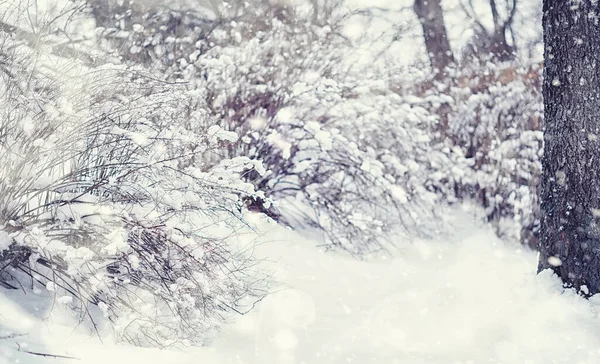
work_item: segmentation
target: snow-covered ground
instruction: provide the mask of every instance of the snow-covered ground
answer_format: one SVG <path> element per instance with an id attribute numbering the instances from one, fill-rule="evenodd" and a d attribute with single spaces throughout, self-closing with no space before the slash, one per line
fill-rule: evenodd
<path id="1" fill-rule="evenodd" d="M 265 265 L 286 286 L 258 304 L 256 309 L 225 328 L 211 347 L 170 350 L 145 349 L 113 344 L 108 337 L 102 342 L 66 315 L 60 305 L 38 294 L 1 290 L 0 295 L 0 363 L 200 363 L 247 364 L 420 363 L 600 363 L 600 321 L 597 316 L 599 305 L 561 289 L 560 281 L 549 274 L 536 275 L 536 254 L 497 239 L 494 234 L 465 216 L 456 217 L 458 234 L 446 241 L 402 243 L 395 257 L 361 262 L 342 255 L 322 252 L 316 246 L 316 242 L 277 226 L 262 223 L 265 243 L 258 248 L 257 254 L 270 257 Z M 22 350 L 75 357 L 81 360 L 44 357 L 17 351 Z M 7 338 L 11 334 L 24 335 Z"/>

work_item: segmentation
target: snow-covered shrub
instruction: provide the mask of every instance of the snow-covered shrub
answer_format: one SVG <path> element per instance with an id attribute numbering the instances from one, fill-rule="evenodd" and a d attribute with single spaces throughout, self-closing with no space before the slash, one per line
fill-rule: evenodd
<path id="1" fill-rule="evenodd" d="M 172 81 L 186 81 L 189 90 L 196 90 L 195 105 L 208 108 L 210 115 L 223 121 L 223 127 L 241 136 L 236 143 L 225 146 L 213 163 L 224 157 L 248 156 L 264 163 L 268 173 L 261 176 L 251 171 L 244 177 L 280 204 L 263 205 L 261 199 L 251 202 L 252 206 L 293 225 L 298 225 L 297 215 L 326 232 L 332 245 L 360 255 L 385 246 L 384 232 L 400 228 L 411 235 L 432 232 L 435 213 L 440 203 L 453 203 L 464 198 L 476 197 L 486 209 L 490 222 L 510 217 L 531 231 L 537 223 L 536 213 L 540 142 L 539 126 L 530 125 L 532 120 L 539 120 L 539 93 L 531 72 L 521 75 L 501 68 L 462 70 L 454 79 L 459 81 L 451 87 L 427 83 L 426 87 L 415 85 L 415 72 L 409 71 L 408 85 L 399 86 L 394 64 L 359 66 L 353 63 L 355 49 L 338 31 L 342 23 L 316 24 L 294 14 L 294 8 L 257 7 L 234 20 L 193 18 L 189 13 L 156 11 L 143 14 L 127 13 L 111 32 L 122 36 L 118 48 L 126 59 L 136 63 L 141 53 L 150 72 Z M 136 17 L 152 25 L 145 27 L 136 26 Z M 290 211 L 289 206 L 297 207 L 299 211 Z M 505 228 L 498 225 L 499 234 Z"/>
<path id="2" fill-rule="evenodd" d="M 296 200 L 287 206 L 305 206 L 297 211 L 276 210 L 288 223 L 299 211 L 313 224 L 326 232 L 332 245 L 355 254 L 364 254 L 385 246 L 384 234 L 401 226 L 409 233 L 426 233 L 424 216 L 430 215 L 435 197 L 424 187 L 429 159 L 429 139 L 427 134 L 436 120 L 425 109 L 413 106 L 388 89 L 376 72 L 365 75 L 342 60 L 352 50 L 327 27 L 290 25 L 273 19 L 270 29 L 240 44 L 228 44 L 212 48 L 196 60 L 194 72 L 204 77 L 191 76 L 198 88 L 211 91 L 209 101 L 214 114 L 227 120 L 228 127 L 242 135 L 234 154 L 248 155 L 263 161 L 269 172 L 263 177 L 250 174 L 249 178 L 276 200 Z"/>
<path id="3" fill-rule="evenodd" d="M 217 150 L 217 146 L 237 141 L 237 136 L 215 125 L 208 112 L 189 105 L 194 92 L 156 80 L 134 68 L 112 65 L 90 68 L 71 60 L 60 71 L 55 68 L 65 60 L 46 53 L 43 48 L 33 50 L 4 34 L 0 123 L 0 239 L 0 280 L 6 288 L 25 285 L 24 275 L 44 286 L 86 318 L 94 321 L 89 304 L 96 305 L 110 320 L 121 338 L 141 345 L 166 346 L 178 343 L 201 343 L 228 313 L 243 310 L 244 299 L 264 296 L 265 287 L 259 276 L 251 274 L 256 262 L 229 239 L 245 226 L 241 218 L 242 198 L 264 198 L 251 184 L 241 180 L 241 175 L 251 170 L 263 173 L 260 163 L 242 156 L 205 164 L 203 157 Z"/>
<path id="4" fill-rule="evenodd" d="M 235 22 L 216 23 L 211 32 L 202 32 L 194 25 L 179 37 L 168 29 L 172 19 L 186 17 L 171 14 L 162 18 L 163 24 L 134 31 L 133 24 L 127 31 L 129 43 L 119 49 L 142 48 L 156 63 L 150 62 L 146 66 L 170 80 L 183 80 L 202 97 L 211 115 L 224 121 L 224 127 L 241 135 L 238 142 L 221 150 L 223 157 L 245 156 L 262 161 L 268 172 L 262 176 L 252 171 L 244 176 L 277 202 L 287 201 L 276 206 L 262 204 L 261 198 L 251 204 L 286 222 L 297 226 L 297 216 L 326 232 L 331 244 L 355 254 L 362 254 L 381 249 L 386 244 L 385 233 L 400 228 L 411 234 L 431 233 L 431 216 L 439 199 L 435 185 L 443 186 L 436 179 L 437 168 L 449 168 L 456 157 L 453 150 L 440 145 L 433 151 L 429 134 L 437 124 L 437 117 L 410 99 L 397 95 L 383 77 L 385 69 L 366 71 L 349 61 L 354 50 L 335 28 L 340 24 L 322 26 L 288 17 L 282 13 L 242 18 Z M 190 48 L 172 47 L 181 44 L 194 45 Z M 294 212 L 284 206 L 298 207 Z M 124 56 L 135 62 L 125 51 Z"/>
<path id="5" fill-rule="evenodd" d="M 431 218 L 435 212 L 435 201 L 440 198 L 427 186 L 435 171 L 434 166 L 439 162 L 448 166 L 450 154 L 437 153 L 432 148 L 428 134 L 436 124 L 436 117 L 417 105 L 413 105 L 387 88 L 386 84 L 376 79 L 344 77 L 339 80 L 320 78 L 297 84 L 288 105 L 277 114 L 270 126 L 280 139 L 289 143 L 290 155 L 284 155 L 286 149 L 276 149 L 274 153 L 283 155 L 288 167 L 266 183 L 272 194 L 292 197 L 313 208 L 316 222 L 328 233 L 333 244 L 354 252 L 363 253 L 386 242 L 382 235 L 398 229 L 410 234 L 434 234 Z"/>
<path id="6" fill-rule="evenodd" d="M 492 68 L 489 72 L 496 75 L 489 81 L 482 81 L 472 76 L 470 82 L 482 82 L 486 86 L 483 90 L 461 100 L 456 107 L 456 111 L 449 119 L 449 131 L 457 143 L 466 149 L 466 157 L 474 160 L 474 182 L 479 190 L 478 198 L 486 209 L 489 220 L 498 222 L 505 217 L 511 219 L 517 224 L 507 227 L 497 225 L 499 235 L 521 236 L 523 243 L 535 247 L 537 242 L 532 233 L 536 234 L 539 223 L 539 189 L 543 138 L 542 127 L 543 107 L 541 91 L 541 67 L 536 65 L 531 68 L 512 67 L 497 69 Z M 516 227 L 517 231 L 504 231 Z"/>
<path id="7" fill-rule="evenodd" d="M 495 225 L 498 234 L 520 238 L 524 244 L 535 247 L 537 243 L 536 235 L 539 224 L 539 188 L 543 139 L 542 130 L 543 106 L 541 92 L 541 68 L 537 64 L 528 68 L 509 65 L 497 66 L 489 65 L 462 70 L 450 87 L 439 89 L 431 87 L 425 93 L 431 95 L 445 94 L 450 101 L 443 103 L 428 103 L 428 109 L 444 118 L 445 122 L 440 124 L 437 138 L 460 150 L 463 155 L 464 162 L 454 187 L 455 196 L 459 198 L 475 198 L 485 210 L 487 219 Z"/>

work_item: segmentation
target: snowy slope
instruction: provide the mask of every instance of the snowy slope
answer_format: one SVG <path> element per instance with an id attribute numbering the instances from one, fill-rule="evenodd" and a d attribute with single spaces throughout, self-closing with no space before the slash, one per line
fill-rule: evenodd
<path id="1" fill-rule="evenodd" d="M 462 215 L 456 239 L 437 242 L 404 243 L 395 258 L 361 262 L 340 255 L 318 251 L 314 242 L 286 229 L 260 222 L 265 242 L 256 254 L 269 257 L 271 262 L 265 264 L 288 288 L 275 293 L 260 303 L 257 309 L 225 328 L 212 347 L 162 351 L 111 344 L 108 336 L 102 345 L 96 336 L 90 335 L 82 325 L 74 331 L 74 322 L 62 310 L 59 304 L 43 298 L 44 293 L 28 294 L 0 291 L 1 337 L 11 332 L 28 335 L 0 340 L 0 363 L 132 363 L 246 363 L 250 364 L 401 363 L 598 363 L 600 359 L 600 321 L 597 317 L 598 306 L 561 289 L 560 281 L 548 274 L 535 275 L 536 255 L 517 246 L 501 242 L 490 232 Z M 77 357 L 80 361 L 39 357 L 17 351 L 17 343 L 25 350 Z"/>

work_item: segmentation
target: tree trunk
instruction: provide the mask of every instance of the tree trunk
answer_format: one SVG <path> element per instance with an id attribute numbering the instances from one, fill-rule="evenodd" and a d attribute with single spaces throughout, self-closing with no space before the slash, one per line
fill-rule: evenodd
<path id="1" fill-rule="evenodd" d="M 543 169 L 541 201 L 542 216 L 539 271 L 548 268 L 553 269 L 566 285 L 570 286 L 587 295 L 600 293 L 600 106 L 600 45 L 599 6 L 597 0 L 543 0 L 543 18 L 545 53 L 543 93 L 544 98 L 545 118 Z"/>
<path id="2" fill-rule="evenodd" d="M 437 78 L 442 77 L 446 68 L 455 61 L 449 43 L 443 17 L 443 10 L 439 0 L 415 0 L 414 5 L 414 10 L 418 17 L 423 29 L 425 44 L 432 67 Z"/>
<path id="3" fill-rule="evenodd" d="M 494 26 L 494 32 L 491 39 L 492 45 L 491 43 L 490 51 L 493 60 L 496 60 L 501 62 L 513 60 L 515 56 L 515 45 L 509 45 L 507 37 L 507 31 L 512 29 L 512 23 L 516 12 L 517 0 L 512 0 L 512 7 L 509 9 L 507 1 L 507 10 L 509 14 L 506 20 L 501 21 L 496 2 L 496 0 L 489 0 Z"/>

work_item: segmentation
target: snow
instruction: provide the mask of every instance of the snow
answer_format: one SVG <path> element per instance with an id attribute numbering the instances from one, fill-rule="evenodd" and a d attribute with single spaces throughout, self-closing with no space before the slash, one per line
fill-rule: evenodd
<path id="1" fill-rule="evenodd" d="M 258 116 L 254 117 L 249 120 L 249 125 L 251 129 L 255 130 L 259 130 L 265 127 L 267 123 L 267 121 L 264 117 Z"/>
<path id="2" fill-rule="evenodd" d="M 2 253 L 2 251 L 8 249 L 11 244 L 12 244 L 12 240 L 9 235 L 9 234 L 2 230 L 0 230 L 0 253 Z"/>
<path id="3" fill-rule="evenodd" d="M 597 316 L 600 301 L 594 297 L 588 301 L 569 290 L 563 290 L 559 280 L 547 271 L 536 275 L 537 255 L 516 244 L 499 240 L 489 228 L 478 226 L 468 214 L 457 210 L 448 213 L 453 219 L 456 232 L 447 238 L 434 241 L 400 242 L 392 257 L 375 257 L 361 262 L 344 255 L 321 251 L 305 232 L 296 233 L 250 215 L 248 219 L 263 235 L 255 255 L 268 259 L 264 264 L 282 284 L 275 292 L 257 304 L 257 308 L 246 315 L 236 317 L 209 347 L 165 350 L 146 349 L 114 344 L 107 330 L 100 325 L 102 342 L 66 312 L 67 299 L 55 297 L 61 305 L 53 305 L 52 291 L 0 291 L 0 363 L 72 363 L 70 359 L 46 358 L 18 351 L 18 349 L 80 358 L 79 363 L 217 363 L 221 364 L 344 363 L 429 363 L 597 363 L 600 358 L 600 321 Z"/>
<path id="4" fill-rule="evenodd" d="M 408 202 L 408 198 L 405 189 L 400 186 L 391 186 L 390 189 L 392 196 L 402 204 L 404 204 Z"/>
<path id="5" fill-rule="evenodd" d="M 563 265 L 561 259 L 557 257 L 552 256 L 548 258 L 548 262 L 551 266 L 556 267 Z"/>
<path id="6" fill-rule="evenodd" d="M 291 155 L 292 144 L 284 139 L 284 138 L 281 134 L 274 130 L 267 136 L 266 140 L 271 143 L 277 148 L 280 149 L 283 159 L 289 159 Z"/>
<path id="7" fill-rule="evenodd" d="M 217 125 L 212 125 L 214 126 L 209 127 L 207 131 L 207 134 L 212 142 L 216 142 L 220 140 L 229 141 L 235 141 L 238 139 L 238 135 L 234 132 L 228 131 Z"/>

